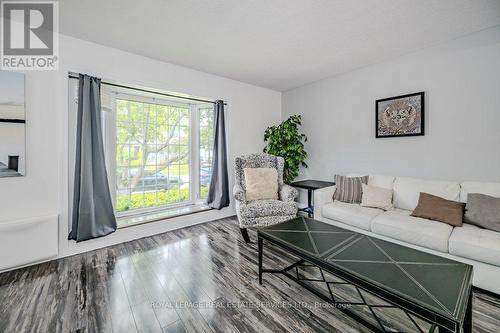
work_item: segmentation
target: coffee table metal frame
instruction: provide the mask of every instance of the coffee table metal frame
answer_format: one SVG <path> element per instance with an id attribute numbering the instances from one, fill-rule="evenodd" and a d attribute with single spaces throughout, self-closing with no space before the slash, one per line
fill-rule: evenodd
<path id="1" fill-rule="evenodd" d="M 458 333 L 462 332 L 467 333 L 472 331 L 472 286 L 470 281 L 468 281 L 467 300 L 467 305 L 466 310 L 462 312 L 461 317 L 457 320 L 445 316 L 430 309 L 419 305 L 386 289 L 372 283 L 358 276 L 325 261 L 314 257 L 305 252 L 291 246 L 286 243 L 264 233 L 258 230 L 258 258 L 259 284 L 262 284 L 262 277 L 263 273 L 282 274 L 313 293 L 325 301 L 333 305 L 370 329 L 376 332 L 387 332 L 384 326 L 373 309 L 384 307 L 394 307 L 403 310 L 419 332 L 425 332 L 409 314 L 416 316 L 431 324 L 431 328 L 429 332 L 454 332 Z M 307 279 L 300 279 L 298 272 L 297 267 L 306 262 L 318 267 L 324 280 L 323 270 L 353 285 L 363 301 L 358 303 L 340 302 L 335 301 L 330 285 L 335 283 L 328 283 L 329 297 L 325 295 L 313 287 L 306 283 Z M 263 262 L 264 240 L 280 247 L 300 259 L 296 262 L 284 268 L 278 269 L 263 269 Z M 358 305 L 367 305 L 379 325 L 374 325 L 349 309 L 345 304 Z M 372 305 L 368 304 L 359 289 L 361 289 L 393 305 Z M 297 271 L 295 275 L 291 273 L 293 270 Z"/>

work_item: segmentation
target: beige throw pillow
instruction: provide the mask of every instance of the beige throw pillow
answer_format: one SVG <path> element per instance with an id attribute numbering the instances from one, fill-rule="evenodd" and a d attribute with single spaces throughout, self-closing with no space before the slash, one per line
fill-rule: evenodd
<path id="1" fill-rule="evenodd" d="M 278 199 L 278 174 L 276 169 L 272 168 L 244 168 L 244 173 L 246 188 L 246 200 L 249 201 L 269 199 Z"/>
<path id="2" fill-rule="evenodd" d="M 391 210 L 393 207 L 392 203 L 393 191 L 389 189 L 362 184 L 362 195 L 361 206 L 368 207 L 379 208 L 385 210 Z"/>

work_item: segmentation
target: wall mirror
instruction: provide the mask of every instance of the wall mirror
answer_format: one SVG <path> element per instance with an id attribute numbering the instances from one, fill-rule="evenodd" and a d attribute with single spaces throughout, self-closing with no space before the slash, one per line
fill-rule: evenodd
<path id="1" fill-rule="evenodd" d="M 25 97 L 24 74 L 8 71 L 0 71 L 0 177 L 17 177 L 24 176 L 26 172 L 25 167 Z"/>

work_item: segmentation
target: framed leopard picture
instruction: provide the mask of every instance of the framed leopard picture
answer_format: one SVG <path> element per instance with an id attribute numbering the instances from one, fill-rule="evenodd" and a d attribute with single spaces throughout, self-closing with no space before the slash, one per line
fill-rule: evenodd
<path id="1" fill-rule="evenodd" d="M 376 100 L 376 138 L 407 136 L 420 136 L 425 134 L 424 109 L 424 92 L 415 93 Z"/>

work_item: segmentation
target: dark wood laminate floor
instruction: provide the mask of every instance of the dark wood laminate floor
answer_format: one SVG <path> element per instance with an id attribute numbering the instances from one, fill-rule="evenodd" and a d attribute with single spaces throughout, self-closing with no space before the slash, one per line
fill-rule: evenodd
<path id="1" fill-rule="evenodd" d="M 319 298 L 283 277 L 266 273 L 263 286 L 258 285 L 256 243 L 247 245 L 242 241 L 235 218 L 229 218 L 178 230 L 18 270 L 0 274 L 0 332 L 238 332 L 365 332 L 369 331 L 336 309 L 316 307 Z M 500 300 L 492 296 L 476 293 L 474 299 L 474 332 L 500 332 Z M 266 253 L 264 260 L 265 265 L 286 265 L 293 259 L 275 249 Z M 264 307 L 266 302 L 275 302 Z M 256 240 L 255 232 L 250 235 Z"/>

